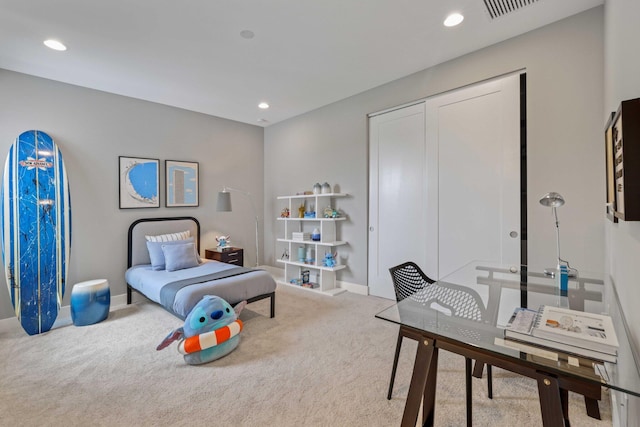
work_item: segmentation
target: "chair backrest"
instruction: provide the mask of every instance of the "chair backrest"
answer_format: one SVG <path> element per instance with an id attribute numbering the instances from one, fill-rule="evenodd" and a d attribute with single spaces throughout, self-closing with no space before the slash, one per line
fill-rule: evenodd
<path id="1" fill-rule="evenodd" d="M 451 284 L 440 286 L 435 281 L 431 279 L 413 262 L 407 262 L 389 269 L 394 286 L 397 302 L 409 298 L 423 304 L 430 306 L 435 303 L 451 312 L 452 316 L 460 318 L 482 321 L 486 321 L 486 310 L 479 295 L 473 290 L 459 285 Z"/>
<path id="2" fill-rule="evenodd" d="M 389 269 L 394 287 L 397 302 L 399 302 L 435 282 L 435 281 L 431 279 L 413 262 L 406 262 L 404 263 Z"/>

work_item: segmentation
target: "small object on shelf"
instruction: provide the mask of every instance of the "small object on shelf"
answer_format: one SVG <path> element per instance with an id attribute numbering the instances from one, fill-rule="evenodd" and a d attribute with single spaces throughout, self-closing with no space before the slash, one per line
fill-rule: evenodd
<path id="1" fill-rule="evenodd" d="M 304 218 L 305 210 L 305 206 L 304 202 L 303 202 L 298 209 L 299 214 L 299 218 Z"/>
<path id="2" fill-rule="evenodd" d="M 231 245 L 230 238 L 230 236 L 226 236 L 222 235 L 224 236 L 216 236 L 215 238 L 218 244 L 218 248 L 222 249 L 227 247 Z"/>
<path id="3" fill-rule="evenodd" d="M 292 240 L 297 241 L 303 241 L 311 239 L 311 237 L 310 233 L 306 232 L 292 232 Z"/>
<path id="4" fill-rule="evenodd" d="M 326 182 L 324 183 L 323 183 L 321 191 L 322 194 L 328 194 L 332 193 L 332 190 L 330 185 Z"/>
<path id="5" fill-rule="evenodd" d="M 311 235 L 311 240 L 315 241 L 319 241 L 321 240 L 321 236 L 320 232 L 318 228 L 314 228 L 314 229 Z"/>
<path id="6" fill-rule="evenodd" d="M 305 212 L 304 214 L 304 218 L 316 218 L 316 212 L 312 211 L 310 212 Z"/>
<path id="7" fill-rule="evenodd" d="M 315 183 L 313 187 L 313 194 L 320 194 L 322 190 L 322 188 L 320 184 L 319 183 Z"/>
<path id="8" fill-rule="evenodd" d="M 314 289 L 319 287 L 320 286 L 316 283 L 309 282 L 307 283 L 302 283 L 301 286 L 305 288 Z"/>
<path id="9" fill-rule="evenodd" d="M 337 253 L 335 254 L 329 253 L 325 253 L 325 257 L 323 260 L 323 265 L 326 267 L 334 267 L 336 264 Z"/>
<path id="10" fill-rule="evenodd" d="M 313 257 L 313 253 L 312 248 L 310 245 L 306 250 L 306 263 L 310 264 L 314 264 L 312 263 L 316 260 Z"/>
<path id="11" fill-rule="evenodd" d="M 302 280 L 299 278 L 293 278 L 295 279 L 291 279 L 289 283 L 293 284 L 294 285 L 301 286 L 302 284 Z"/>
<path id="12" fill-rule="evenodd" d="M 338 218 L 339 216 L 339 212 L 335 209 L 334 209 L 329 206 L 328 207 L 324 209 L 324 217 L 327 218 Z"/>
<path id="13" fill-rule="evenodd" d="M 306 262 L 305 261 L 306 253 L 305 248 L 304 246 L 300 246 L 298 249 L 298 261 L 302 263 Z"/>
<path id="14" fill-rule="evenodd" d="M 307 284 L 309 283 L 310 271 L 308 270 L 304 270 L 301 272 L 302 280 L 302 284 Z"/>
<path id="15" fill-rule="evenodd" d="M 285 218 L 289 218 L 290 216 L 290 211 L 288 207 L 285 207 L 281 212 L 280 217 Z"/>
<path id="16" fill-rule="evenodd" d="M 281 257 L 282 260 L 289 260 L 289 254 L 288 249 L 285 249 Z"/>

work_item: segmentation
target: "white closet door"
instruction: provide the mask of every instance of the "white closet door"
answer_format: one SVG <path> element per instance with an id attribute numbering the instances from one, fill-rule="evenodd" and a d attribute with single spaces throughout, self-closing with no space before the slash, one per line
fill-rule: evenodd
<path id="1" fill-rule="evenodd" d="M 420 263 L 426 256 L 426 220 L 425 216 L 426 200 L 424 102 L 370 118 L 370 140 L 369 231 L 368 285 L 370 294 L 395 300 L 395 296 L 388 268 L 410 260 Z"/>
<path id="2" fill-rule="evenodd" d="M 427 211 L 437 221 L 429 221 L 427 232 L 437 243 L 429 247 L 426 259 L 426 273 L 432 277 L 441 278 L 469 262 L 475 260 L 497 261 L 518 265 L 520 260 L 520 120 L 519 74 L 465 88 L 429 99 L 426 103 L 428 181 L 435 184 L 429 191 Z"/>

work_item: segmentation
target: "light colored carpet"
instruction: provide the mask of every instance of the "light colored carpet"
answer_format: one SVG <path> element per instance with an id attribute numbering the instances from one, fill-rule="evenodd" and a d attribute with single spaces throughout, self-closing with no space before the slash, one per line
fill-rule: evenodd
<path id="1" fill-rule="evenodd" d="M 225 358 L 200 366 L 186 365 L 174 345 L 162 351 L 155 351 L 156 346 L 170 330 L 181 325 L 180 321 L 156 305 L 144 302 L 112 311 L 106 321 L 86 327 L 63 326 L 42 335 L 29 337 L 18 327 L 0 334 L 0 426 L 156 426 L 395 426 L 400 424 L 416 346 L 411 340 L 405 340 L 392 401 L 387 401 L 386 396 L 398 327 L 375 318 L 374 314 L 392 304 L 388 300 L 345 293 L 335 297 L 327 297 L 280 285 L 277 291 L 276 318 L 268 318 L 268 301 L 250 304 L 240 316 L 246 324 L 239 347 Z M 542 426 L 535 382 L 495 368 L 494 375 L 494 400 L 486 399 L 486 380 L 474 379 L 474 426 Z M 439 358 L 436 412 L 436 426 L 465 426 L 464 385 L 464 358 L 442 351 Z M 603 422 L 586 417 L 582 398 L 570 393 L 570 414 L 573 426 L 611 426 L 611 416 L 607 393 L 600 404 Z"/>

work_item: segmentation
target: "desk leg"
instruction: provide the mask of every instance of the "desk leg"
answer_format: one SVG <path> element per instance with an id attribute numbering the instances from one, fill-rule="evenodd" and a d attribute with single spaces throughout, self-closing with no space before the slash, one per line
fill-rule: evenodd
<path id="1" fill-rule="evenodd" d="M 423 419 L 426 420 L 424 426 L 433 426 L 433 411 L 435 404 L 435 392 L 437 361 L 437 350 L 434 345 L 434 341 L 426 338 L 420 338 L 418 341 L 418 347 L 411 380 L 401 425 L 403 427 L 415 427 L 418 417 L 421 402 L 424 398 Z M 431 424 L 426 423 L 431 418 Z"/>
<path id="2" fill-rule="evenodd" d="M 567 403 L 567 399 L 568 391 L 560 389 L 557 379 L 540 373 L 537 378 L 538 387 L 543 425 L 545 427 L 570 427 L 567 414 L 564 408 Z"/>
<path id="3" fill-rule="evenodd" d="M 472 361 L 469 357 L 465 357 L 465 373 L 466 395 L 466 409 L 467 427 L 472 427 Z M 476 367 L 477 367 L 479 362 L 476 362 Z"/>
<path id="4" fill-rule="evenodd" d="M 431 358 L 429 362 L 429 367 L 423 397 L 423 427 L 433 427 L 434 423 L 435 399 L 436 395 L 438 348 L 433 345 L 432 350 Z"/>
<path id="5" fill-rule="evenodd" d="M 598 400 L 591 398 L 589 398 L 585 396 L 584 399 L 585 401 L 586 409 L 588 416 L 599 420 L 601 419 L 598 403 Z"/>

